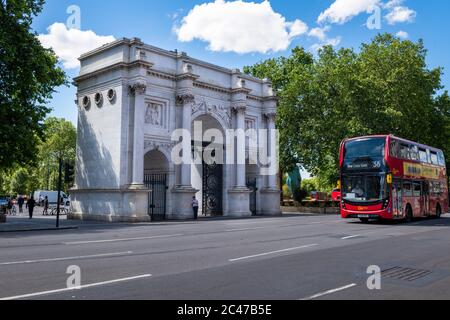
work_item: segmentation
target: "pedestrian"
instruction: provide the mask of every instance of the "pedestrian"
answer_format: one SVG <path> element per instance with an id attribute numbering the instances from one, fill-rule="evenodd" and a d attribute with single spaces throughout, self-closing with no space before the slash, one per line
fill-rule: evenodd
<path id="1" fill-rule="evenodd" d="M 18 199 L 19 213 L 20 214 L 24 213 L 23 212 L 23 206 L 25 201 L 23 197 L 23 196 L 20 195 Z"/>
<path id="2" fill-rule="evenodd" d="M 43 215 L 48 215 L 48 211 L 49 205 L 48 196 L 45 196 L 45 198 L 43 204 L 44 209 L 43 211 Z"/>
<path id="3" fill-rule="evenodd" d="M 6 214 L 8 215 L 12 215 L 12 213 L 13 203 L 11 198 L 8 198 L 7 201 L 7 209 Z"/>
<path id="4" fill-rule="evenodd" d="M 192 201 L 192 205 L 194 214 L 194 219 L 198 219 L 199 203 L 195 196 L 194 196 Z"/>
<path id="5" fill-rule="evenodd" d="M 26 205 L 29 211 L 29 218 L 32 219 L 33 217 L 33 213 L 36 203 L 36 202 L 32 196 L 28 201 Z"/>

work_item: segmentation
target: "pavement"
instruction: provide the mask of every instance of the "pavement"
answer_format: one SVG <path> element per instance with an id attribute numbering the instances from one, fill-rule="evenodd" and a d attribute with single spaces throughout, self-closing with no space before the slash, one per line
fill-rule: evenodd
<path id="1" fill-rule="evenodd" d="M 439 220 L 421 220 L 410 224 L 396 223 L 375 223 L 365 224 L 352 220 L 342 220 L 335 215 L 321 216 L 287 215 L 283 217 L 234 220 L 229 219 L 135 224 L 78 223 L 78 229 L 0 233 L 0 299 L 82 300 L 86 299 L 141 300 L 161 299 L 188 300 L 267 300 L 336 299 L 355 300 L 450 299 L 450 215 L 445 215 Z M 375 275 L 367 273 L 368 268 L 381 271 L 379 289 L 370 290 L 367 284 Z M 77 291 L 69 284 L 80 284 Z M 73 281 L 79 277 L 80 283 Z"/>

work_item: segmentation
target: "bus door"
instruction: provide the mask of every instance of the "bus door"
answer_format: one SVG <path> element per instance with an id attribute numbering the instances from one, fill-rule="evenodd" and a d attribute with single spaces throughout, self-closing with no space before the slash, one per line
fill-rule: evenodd
<path id="1" fill-rule="evenodd" d="M 401 180 L 394 180 L 392 187 L 392 193 L 393 213 L 394 217 L 402 217 L 403 215 L 403 210 L 402 189 L 402 185 Z"/>
<path id="2" fill-rule="evenodd" d="M 422 198 L 421 196 L 422 201 L 421 206 L 423 215 L 426 216 L 430 215 L 430 196 L 429 183 L 426 181 L 422 181 Z"/>

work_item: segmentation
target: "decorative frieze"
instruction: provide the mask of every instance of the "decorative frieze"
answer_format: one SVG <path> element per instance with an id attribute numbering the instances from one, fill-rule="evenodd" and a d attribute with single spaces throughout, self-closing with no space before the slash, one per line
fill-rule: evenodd
<path id="1" fill-rule="evenodd" d="M 231 127 L 231 116 L 229 108 L 228 108 L 223 105 L 215 103 L 210 102 L 203 98 L 198 99 L 194 99 L 194 102 L 192 106 L 192 113 L 194 118 L 202 113 L 207 114 L 212 114 L 217 116 L 223 120 L 227 125 L 229 127 Z"/>
<path id="2" fill-rule="evenodd" d="M 145 123 L 156 127 L 164 127 L 164 106 L 163 104 L 155 103 L 148 103 L 145 118 Z"/>

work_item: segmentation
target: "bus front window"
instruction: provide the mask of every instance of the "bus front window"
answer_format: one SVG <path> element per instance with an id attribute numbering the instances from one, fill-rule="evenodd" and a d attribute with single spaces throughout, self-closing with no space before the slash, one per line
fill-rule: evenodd
<path id="1" fill-rule="evenodd" d="M 343 193 L 342 198 L 345 200 L 353 202 L 368 202 L 379 201 L 385 199 L 387 194 L 386 186 L 385 177 L 384 175 L 378 175 L 376 176 L 343 176 L 342 183 L 342 189 Z"/>

